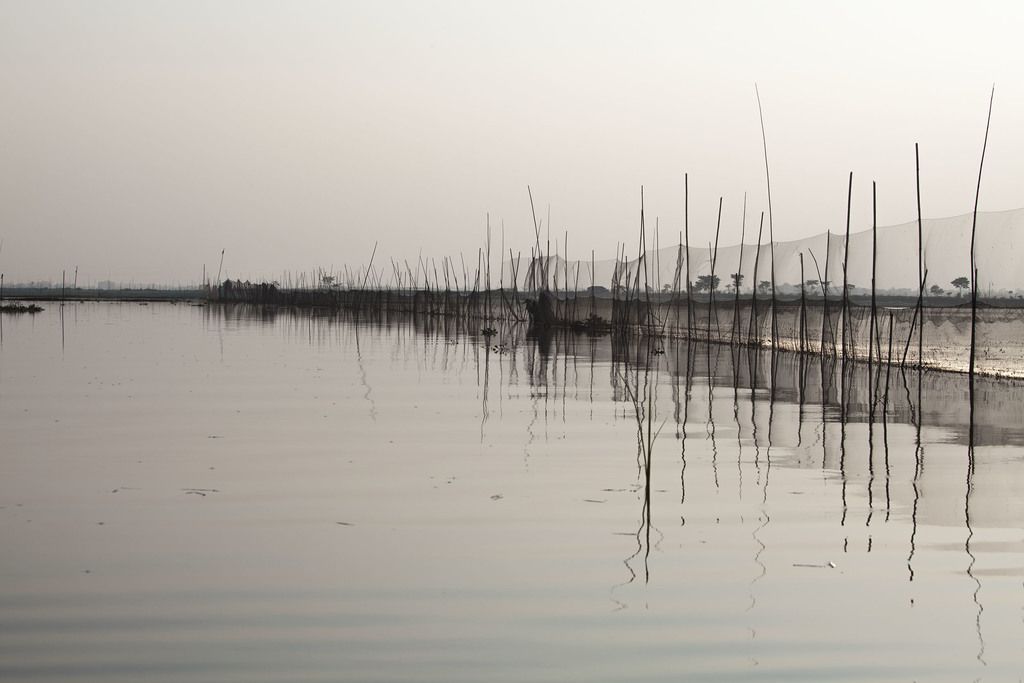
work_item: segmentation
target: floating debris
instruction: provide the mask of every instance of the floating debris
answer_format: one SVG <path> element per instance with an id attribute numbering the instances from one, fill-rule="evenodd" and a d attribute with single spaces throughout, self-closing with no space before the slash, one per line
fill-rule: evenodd
<path id="1" fill-rule="evenodd" d="M 199 495 L 205 497 L 209 493 L 217 493 L 221 492 L 217 489 L 207 489 L 189 488 L 184 489 L 180 489 L 187 495 Z"/>

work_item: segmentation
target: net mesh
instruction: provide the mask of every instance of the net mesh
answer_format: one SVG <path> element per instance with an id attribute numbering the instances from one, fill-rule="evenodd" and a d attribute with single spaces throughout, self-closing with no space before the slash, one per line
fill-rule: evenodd
<path id="1" fill-rule="evenodd" d="M 592 285 L 607 289 L 619 308 L 599 311 L 598 315 L 620 322 L 649 323 L 651 316 L 663 332 L 727 342 L 738 340 L 762 345 L 774 343 L 782 348 L 843 351 L 860 358 L 888 359 L 890 319 L 892 327 L 892 357 L 918 363 L 918 328 L 922 335 L 920 362 L 929 367 L 966 372 L 969 366 L 971 338 L 971 238 L 973 214 L 926 220 L 922 222 L 919 251 L 918 222 L 851 232 L 847 248 L 845 234 L 825 233 L 796 241 L 728 246 L 717 249 L 679 245 L 648 252 L 644 258 L 585 262 L 552 257 L 521 270 L 517 286 L 530 291 L 545 284 L 554 291 L 583 290 Z M 976 335 L 976 371 L 988 374 L 1024 376 L 1024 342 L 1020 333 L 1024 315 L 1024 209 L 978 214 L 975 247 L 979 304 Z M 640 309 L 630 312 L 628 299 L 652 300 L 653 316 Z M 919 310 L 919 257 L 924 271 L 923 309 Z M 692 293 L 689 310 L 685 301 L 688 279 Z M 870 304 L 873 279 L 876 305 Z M 741 302 L 734 302 L 738 285 Z M 848 299 L 844 308 L 844 280 Z"/>

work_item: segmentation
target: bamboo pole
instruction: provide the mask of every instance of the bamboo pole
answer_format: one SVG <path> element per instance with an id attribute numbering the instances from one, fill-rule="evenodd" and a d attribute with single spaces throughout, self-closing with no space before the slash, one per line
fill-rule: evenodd
<path id="1" fill-rule="evenodd" d="M 876 332 L 876 277 L 877 255 L 877 207 L 876 182 L 872 180 L 872 262 L 871 285 L 871 303 L 869 333 L 868 368 L 869 384 L 872 376 L 872 367 L 874 351 L 874 344 Z M 872 405 L 874 402 L 874 395 L 872 395 Z"/>
<path id="2" fill-rule="evenodd" d="M 764 211 L 762 211 L 759 226 L 757 245 L 755 253 L 754 276 L 754 286 L 752 292 L 752 308 L 750 320 L 750 329 L 748 333 L 748 342 L 760 347 L 760 329 L 758 321 L 758 304 L 757 291 L 759 284 L 758 277 L 761 246 L 764 221 Z"/>
<path id="3" fill-rule="evenodd" d="M 772 205 L 770 182 L 770 175 L 763 112 L 759 95 L 759 91 L 755 82 L 755 92 L 757 99 L 762 136 L 765 165 L 769 223 L 769 233 L 771 264 L 771 304 L 772 326 L 771 334 L 773 349 L 776 345 L 778 334 L 776 310 L 776 299 L 775 260 Z"/>
<path id="4" fill-rule="evenodd" d="M 833 355 L 835 355 L 835 336 L 832 331 L 829 304 L 828 300 L 829 276 L 829 266 L 830 252 L 831 232 L 827 230 L 824 273 L 824 279 L 822 280 L 823 296 L 823 305 L 822 336 L 821 343 L 823 356 L 825 351 L 826 330 L 831 338 Z"/>
<path id="5" fill-rule="evenodd" d="M 720 197 L 714 245 L 711 251 L 711 262 L 709 286 L 709 298 L 708 329 L 707 334 L 709 342 L 711 337 L 711 329 L 712 315 L 715 319 L 716 333 L 716 339 L 720 339 L 720 332 L 718 329 L 718 322 L 717 315 L 715 311 L 715 272 L 722 211 L 723 201 L 723 197 Z"/>
<path id="6" fill-rule="evenodd" d="M 905 365 L 909 350 L 910 344 L 913 338 L 913 331 L 918 324 L 920 319 L 923 318 L 923 296 L 926 285 L 928 271 L 925 270 L 919 285 L 919 294 L 918 296 L 919 306 L 915 307 L 914 315 L 911 322 L 910 329 L 900 364 L 902 369 Z M 920 333 L 919 336 L 919 355 L 918 368 L 923 367 L 923 362 L 920 350 Z"/>
<path id="7" fill-rule="evenodd" d="M 690 267 L 689 234 L 688 229 L 688 172 L 684 176 L 684 222 L 686 281 L 687 305 L 687 338 L 692 339 L 692 329 L 694 320 L 693 316 L 692 299 L 692 285 Z"/>
<path id="8" fill-rule="evenodd" d="M 919 147 L 915 142 L 915 171 L 918 226 L 918 259 L 919 291 L 917 311 L 918 315 L 918 366 L 923 368 L 923 336 L 924 316 L 923 312 L 926 276 L 924 270 L 923 237 L 923 226 L 921 202 Z M 905 363 L 906 351 L 903 358 Z"/>
<path id="9" fill-rule="evenodd" d="M 799 255 L 800 267 L 800 318 L 799 325 L 800 347 L 800 353 L 803 354 L 806 352 L 806 299 L 805 284 L 804 255 L 801 251 Z"/>
<path id="10" fill-rule="evenodd" d="M 969 370 L 969 394 L 971 405 L 971 435 L 973 438 L 973 417 L 974 383 L 976 355 L 977 301 L 978 283 L 976 259 L 976 238 L 977 218 L 983 167 L 991 119 L 992 108 L 994 99 L 994 84 L 991 92 L 983 146 L 979 168 L 975 202 L 972 219 L 970 262 L 972 280 L 971 285 L 971 336 Z"/>
<path id="11" fill-rule="evenodd" d="M 888 406 L 890 375 L 892 364 L 893 325 L 893 312 L 889 311 L 888 345 L 885 387 L 883 395 L 883 417 L 885 416 Z"/>
<path id="12" fill-rule="evenodd" d="M 535 232 L 536 255 L 541 255 L 540 232 L 540 228 L 537 221 L 532 191 L 529 185 L 527 186 L 530 203 L 531 211 Z M 531 273 L 533 273 L 533 289 L 536 289 L 536 277 L 537 275 L 531 265 Z M 531 254 L 531 264 L 534 260 L 534 256 Z"/>
<path id="13" fill-rule="evenodd" d="M 734 280 L 734 314 L 731 344 L 735 346 L 740 330 L 740 307 L 739 303 L 740 293 L 740 289 L 743 277 L 742 273 L 743 255 L 745 236 L 745 225 L 747 198 L 746 192 L 744 193 L 741 226 L 741 239 L 740 243 L 737 276 Z"/>

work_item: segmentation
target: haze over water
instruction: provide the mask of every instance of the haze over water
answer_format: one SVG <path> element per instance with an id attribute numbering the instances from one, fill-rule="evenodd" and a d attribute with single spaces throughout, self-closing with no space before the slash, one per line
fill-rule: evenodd
<path id="1" fill-rule="evenodd" d="M 235 681 L 1010 680 L 1022 674 L 1024 428 L 1019 425 L 1020 384 L 979 379 L 974 453 L 968 452 L 966 382 L 959 376 L 934 373 L 918 374 L 891 371 L 888 412 L 870 406 L 866 369 L 859 365 L 847 377 L 817 360 L 704 346 L 656 346 L 576 335 L 532 339 L 524 329 L 504 329 L 491 341 L 433 322 L 393 319 L 379 322 L 238 307 L 88 303 L 50 306 L 36 317 L 3 318 L 0 349 L 0 445 L 4 466 L 0 489 L 0 678 L 6 681 Z"/>

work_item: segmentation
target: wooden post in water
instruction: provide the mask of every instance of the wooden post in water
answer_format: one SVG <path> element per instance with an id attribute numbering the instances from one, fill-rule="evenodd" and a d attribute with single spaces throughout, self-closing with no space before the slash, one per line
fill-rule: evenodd
<path id="1" fill-rule="evenodd" d="M 979 167 L 978 179 L 972 221 L 970 263 L 972 280 L 971 285 L 971 335 L 969 369 L 969 391 L 971 406 L 971 445 L 973 448 L 973 417 L 974 383 L 976 352 L 977 305 L 978 277 L 978 271 L 976 263 L 976 237 L 977 217 L 984 160 L 991 119 L 992 107 L 994 99 L 994 84 L 991 93 L 983 147 Z"/>
<path id="2" fill-rule="evenodd" d="M 900 364 L 901 369 L 905 366 L 909 351 L 910 345 L 913 339 L 913 331 L 918 328 L 919 316 L 923 317 L 923 298 L 926 285 L 928 271 L 925 270 L 919 285 L 919 306 L 915 307 L 910 327 L 910 332 L 908 335 Z M 920 335 L 919 338 L 919 357 L 918 368 L 920 369 L 923 365 L 920 356 Z"/>
<path id="3" fill-rule="evenodd" d="M 823 297 L 823 314 L 822 323 L 821 352 L 823 356 L 825 355 L 826 331 L 831 338 L 833 355 L 835 350 L 835 340 L 832 331 L 828 299 L 829 277 L 829 264 L 831 232 L 827 230 L 826 249 L 825 255 L 824 276 L 822 281 Z"/>
<path id="4" fill-rule="evenodd" d="M 872 263 L 871 286 L 871 308 L 870 313 L 869 336 L 868 364 L 869 386 L 873 386 L 872 379 L 872 367 L 874 351 L 874 345 L 876 330 L 876 261 L 877 253 L 877 215 L 876 182 L 872 180 Z M 873 393 L 871 399 L 873 406 L 874 400 Z"/>
<path id="5" fill-rule="evenodd" d="M 886 379 L 886 383 L 883 396 L 883 419 L 886 414 L 888 405 L 890 374 L 892 363 L 893 324 L 893 312 L 889 310 L 888 349 L 887 356 Z"/>
<path id="6" fill-rule="evenodd" d="M 536 290 L 536 281 L 537 275 L 535 265 L 535 258 L 539 258 L 541 253 L 540 234 L 540 229 L 537 221 L 534 202 L 532 195 L 532 191 L 529 185 L 527 187 L 531 210 L 531 214 L 535 231 L 535 250 L 531 249 L 531 259 L 530 278 L 532 285 L 528 289 Z"/>
<path id="7" fill-rule="evenodd" d="M 759 266 L 759 261 L 762 239 L 764 219 L 764 213 L 762 210 L 761 214 L 758 234 L 757 247 L 755 252 L 754 277 L 754 286 L 752 292 L 752 308 L 750 322 L 750 329 L 748 335 L 748 342 L 760 347 L 760 330 L 758 318 L 758 304 L 757 291 L 759 284 L 758 278 Z"/>
<path id="8" fill-rule="evenodd" d="M 688 172 L 684 176 L 684 220 L 686 275 L 687 313 L 687 339 L 692 339 L 692 329 L 694 320 L 692 304 L 692 286 L 690 268 L 689 234 L 688 231 Z"/>
<path id="9" fill-rule="evenodd" d="M 544 284 L 545 290 L 551 289 L 548 283 L 549 277 L 549 270 L 551 263 L 551 241 L 550 237 L 551 229 L 551 211 L 550 204 L 548 204 L 547 209 L 546 242 L 545 262 L 543 271 L 544 275 Z M 557 277 L 557 265 L 556 267 L 555 279 Z M 556 252 L 557 250 L 557 235 L 556 237 Z"/>
<path id="10" fill-rule="evenodd" d="M 847 216 L 846 223 L 843 268 L 842 317 L 843 336 L 842 341 L 842 353 L 844 365 L 847 358 L 849 350 L 847 344 L 848 331 L 849 327 L 848 261 L 852 198 L 852 186 L 853 174 L 851 170 L 849 177 Z M 850 339 L 852 347 L 852 334 Z"/>
<path id="11" fill-rule="evenodd" d="M 656 294 L 660 294 L 661 290 L 660 246 L 660 217 L 656 216 L 656 220 L 654 242 L 654 257 L 655 261 L 654 265 L 655 273 L 654 277 L 655 281 L 655 285 L 654 289 Z"/>
<path id="12" fill-rule="evenodd" d="M 747 198 L 745 191 L 743 201 L 743 206 L 741 224 L 741 238 L 739 250 L 738 268 L 736 276 L 734 279 L 734 315 L 731 341 L 731 345 L 735 346 L 740 332 L 740 290 L 742 279 L 742 273 L 743 255 L 745 235 L 745 222 Z"/>
<path id="13" fill-rule="evenodd" d="M 799 322 L 800 350 L 801 355 L 806 354 L 806 307 L 805 286 L 804 255 L 801 251 L 799 255 L 800 265 L 800 318 Z"/>
<path id="14" fill-rule="evenodd" d="M 578 290 L 580 270 L 580 263 L 577 259 L 575 271 L 575 276 L 573 288 L 573 302 L 572 307 L 573 311 L 572 318 L 573 323 L 578 322 L 578 308 L 579 290 Z"/>
<path id="15" fill-rule="evenodd" d="M 919 286 L 918 309 L 918 366 L 923 368 L 923 334 L 924 314 L 923 310 L 925 289 L 924 260 L 923 249 L 923 225 L 921 205 L 920 176 L 919 149 L 915 142 L 915 170 L 918 225 L 918 260 Z"/>
<path id="16" fill-rule="evenodd" d="M 485 279 L 486 314 L 486 323 L 485 328 L 489 327 L 489 323 L 492 317 L 491 302 L 491 230 L 489 216 L 489 211 L 486 216 L 486 228 L 487 232 L 486 237 Z"/>
<path id="17" fill-rule="evenodd" d="M 592 248 L 591 269 L 591 291 L 590 302 L 591 302 L 589 318 L 592 320 L 596 314 L 596 305 L 595 280 L 596 274 L 595 270 L 596 266 L 594 250 Z"/>
<path id="18" fill-rule="evenodd" d="M 640 259 L 643 263 L 644 287 L 644 298 L 646 309 L 646 324 L 648 333 L 653 334 L 654 327 L 653 322 L 653 316 L 651 308 L 650 287 L 650 280 L 648 262 L 646 254 L 647 250 L 644 210 L 644 189 L 641 185 L 640 241 L 639 247 L 640 253 Z M 638 261 L 637 268 L 637 282 L 639 288 L 640 266 L 640 261 Z M 638 295 L 638 305 L 639 303 L 639 293 Z"/>
<path id="19" fill-rule="evenodd" d="M 820 289 L 823 297 L 823 302 L 826 297 L 827 292 L 824 284 L 825 278 L 822 274 L 820 267 L 812 250 L 808 250 L 814 263 Z M 826 328 L 824 310 L 824 303 L 823 308 L 822 325 L 819 342 L 819 354 L 824 357 L 826 349 L 825 344 Z"/>
<path id="20" fill-rule="evenodd" d="M 711 262 L 709 288 L 709 297 L 708 330 L 707 334 L 709 342 L 711 337 L 711 328 L 712 316 L 714 316 L 716 329 L 716 339 L 720 340 L 720 332 L 718 329 L 718 319 L 715 310 L 715 272 L 717 256 L 717 252 L 720 229 L 723 198 L 720 196 L 714 246 L 711 251 Z"/>
<path id="21" fill-rule="evenodd" d="M 757 99 L 762 136 L 765 163 L 769 224 L 769 234 L 771 261 L 771 311 L 772 321 L 771 336 L 773 349 L 777 345 L 778 335 L 776 302 L 776 280 L 773 224 L 772 205 L 770 186 L 770 175 L 763 114 L 758 88 L 755 83 L 755 92 Z"/>

